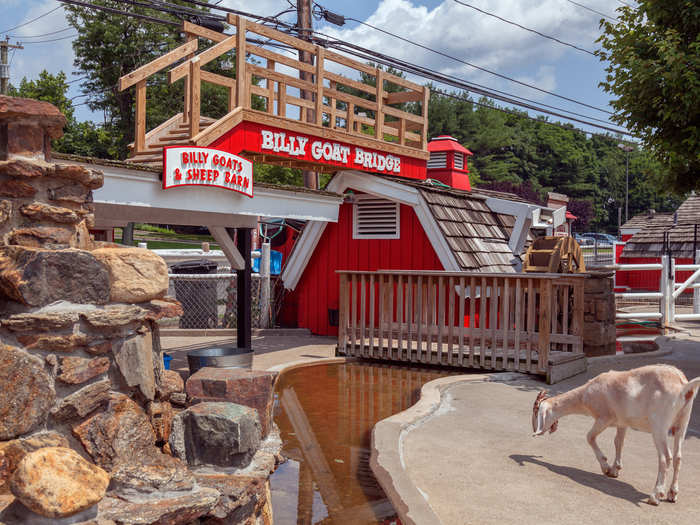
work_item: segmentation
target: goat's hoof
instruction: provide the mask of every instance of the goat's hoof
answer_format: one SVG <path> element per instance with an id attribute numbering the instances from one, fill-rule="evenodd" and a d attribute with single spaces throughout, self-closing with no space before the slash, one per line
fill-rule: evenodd
<path id="1" fill-rule="evenodd" d="M 603 468 L 603 474 L 607 476 L 607 477 L 616 478 L 618 477 L 618 471 L 613 467 L 608 467 L 610 466 Z"/>
<path id="2" fill-rule="evenodd" d="M 678 493 L 677 491 L 671 490 L 670 490 L 668 494 L 667 501 L 674 503 L 677 501 Z"/>
<path id="3" fill-rule="evenodd" d="M 658 498 L 654 496 L 650 496 L 647 501 L 647 503 L 654 506 L 658 506 L 660 502 Z"/>

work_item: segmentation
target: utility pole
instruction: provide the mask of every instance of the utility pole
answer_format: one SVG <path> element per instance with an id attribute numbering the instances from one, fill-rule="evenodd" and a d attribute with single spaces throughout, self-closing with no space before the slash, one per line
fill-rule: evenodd
<path id="1" fill-rule="evenodd" d="M 297 23 L 300 38 L 309 41 L 311 40 L 312 20 L 312 11 L 311 0 L 297 0 Z M 318 189 L 318 173 L 308 170 L 303 170 L 302 174 L 304 185 L 306 188 Z M 313 64 L 313 57 L 311 53 L 299 50 L 299 60 L 309 64 Z M 306 122 L 315 122 L 315 110 L 300 108 L 301 113 L 306 111 Z M 300 79 L 305 81 L 312 82 L 312 74 L 304 71 L 300 71 Z M 303 89 L 300 94 L 301 99 L 312 100 L 313 94 Z"/>
<path id="2" fill-rule="evenodd" d="M 10 72 L 8 60 L 8 49 L 25 49 L 19 43 L 16 45 L 9 44 L 9 35 L 4 41 L 0 41 L 0 94 L 4 95 L 8 95 Z"/>

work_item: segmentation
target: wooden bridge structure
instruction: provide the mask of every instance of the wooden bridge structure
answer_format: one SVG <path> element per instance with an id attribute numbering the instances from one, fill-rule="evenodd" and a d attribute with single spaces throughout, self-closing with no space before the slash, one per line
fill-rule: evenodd
<path id="1" fill-rule="evenodd" d="M 338 352 L 343 355 L 381 360 L 499 371 L 515 371 L 547 376 L 548 383 L 555 382 L 585 370 L 586 364 L 583 349 L 584 299 L 584 274 L 531 273 L 527 274 L 492 273 L 392 271 L 370 272 L 340 271 Z"/>
<path id="2" fill-rule="evenodd" d="M 181 27 L 187 42 L 119 79 L 119 90 L 136 87 L 135 139 L 131 146 L 130 163 L 161 165 L 163 146 L 186 145 L 209 146 L 242 122 L 281 127 L 287 131 L 304 134 L 427 161 L 427 110 L 430 93 L 427 88 L 325 48 L 238 16 L 228 15 L 228 22 L 236 31 L 231 36 L 185 21 Z M 151 130 L 146 131 L 147 83 L 153 75 L 166 69 L 169 83 L 185 82 L 183 110 Z M 202 81 L 221 86 L 228 90 L 228 112 L 219 119 L 201 114 Z M 308 160 L 254 151 L 241 151 L 249 160 L 323 171 L 336 171 L 337 167 L 319 164 L 309 165 Z M 266 39 L 287 49 L 304 53 L 311 57 L 311 63 L 250 43 L 248 37 Z M 233 77 L 205 70 L 206 65 L 227 54 L 234 55 L 235 71 Z M 213 43 L 209 48 L 199 51 L 199 39 Z M 404 111 L 405 103 L 411 103 L 416 112 Z M 361 74 L 375 84 L 360 82 Z M 348 72 L 356 78 L 340 74 L 336 71 Z M 288 74 L 291 68 L 298 74 Z"/>

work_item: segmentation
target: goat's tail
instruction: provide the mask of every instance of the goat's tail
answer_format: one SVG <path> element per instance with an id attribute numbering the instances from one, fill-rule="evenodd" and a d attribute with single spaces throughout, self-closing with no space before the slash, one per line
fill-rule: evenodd
<path id="1" fill-rule="evenodd" d="M 700 377 L 696 377 L 684 385 L 674 403 L 673 412 L 674 414 L 678 414 L 683 407 L 687 404 L 692 403 L 693 399 L 697 394 L 700 389 Z"/>

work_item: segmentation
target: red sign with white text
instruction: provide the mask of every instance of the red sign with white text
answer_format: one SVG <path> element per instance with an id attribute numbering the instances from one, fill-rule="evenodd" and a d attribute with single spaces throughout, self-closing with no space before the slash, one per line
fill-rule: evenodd
<path id="1" fill-rule="evenodd" d="M 164 147 L 163 172 L 163 189 L 184 186 L 210 186 L 227 189 L 253 197 L 253 172 L 252 163 L 248 160 L 228 152 L 210 148 L 191 146 Z"/>
<path id="2" fill-rule="evenodd" d="M 237 153 L 249 152 L 319 164 L 335 166 L 339 169 L 350 169 L 418 179 L 424 179 L 426 175 L 426 160 L 358 146 L 352 144 L 251 122 L 244 121 L 212 143 L 212 147 Z"/>

